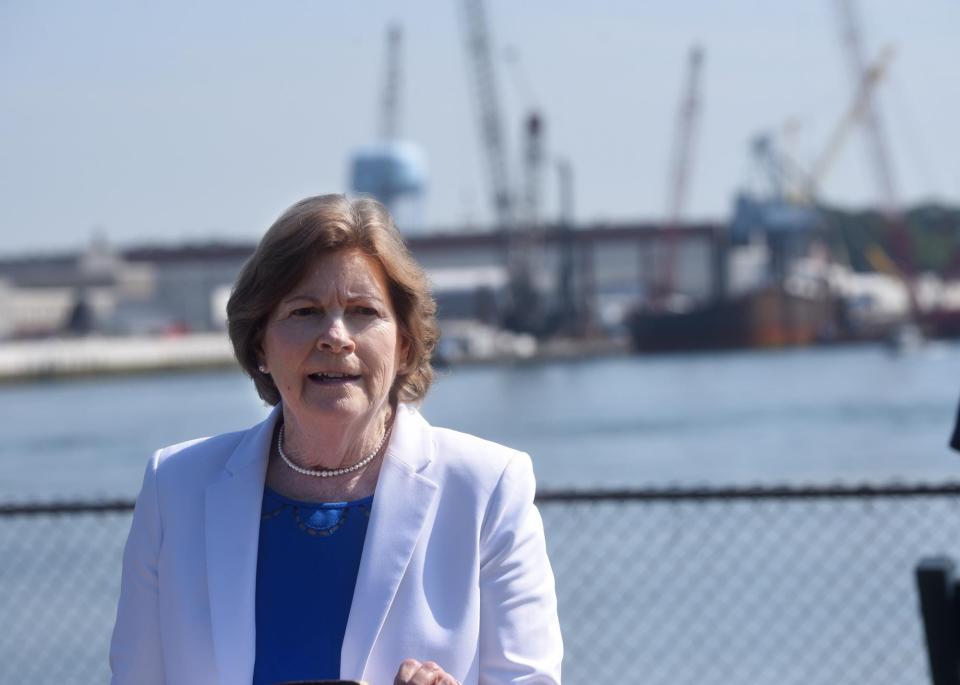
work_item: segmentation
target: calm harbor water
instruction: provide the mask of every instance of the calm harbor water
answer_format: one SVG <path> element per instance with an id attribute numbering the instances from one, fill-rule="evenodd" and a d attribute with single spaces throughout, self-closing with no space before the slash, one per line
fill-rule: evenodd
<path id="1" fill-rule="evenodd" d="M 845 682 L 912 684 L 929 683 L 913 581 L 913 565 L 932 553 L 960 556 L 960 511 L 955 501 L 886 498 L 875 502 L 847 501 L 632 503 L 577 504 L 549 502 L 542 505 L 567 651 L 564 669 L 571 684 L 621 679 L 624 671 L 650 683 L 695 682 L 708 685 L 803 682 L 815 685 Z M 631 357 L 462 368 L 442 372 L 422 410 L 431 421 L 516 446 L 532 453 L 541 488 L 960 480 L 960 458 L 945 447 L 960 390 L 960 345 L 936 345 L 901 357 L 873 347 L 683 356 Z M 251 425 L 266 414 L 249 381 L 236 371 L 113 378 L 0 386 L 0 502 L 135 496 L 148 455 L 159 445 Z M 107 650 L 116 603 L 121 547 L 129 522 L 127 514 L 62 517 L 11 517 L 0 528 L 0 613 L 19 628 L 0 640 L 0 682 L 81 683 L 107 681 Z"/>
<path id="2" fill-rule="evenodd" d="M 629 357 L 468 367 L 442 371 L 422 410 L 431 422 L 469 432 L 528 451 L 532 454 L 541 488 L 788 483 L 878 482 L 960 479 L 960 458 L 945 447 L 960 392 L 960 344 L 938 344 L 899 356 L 875 346 L 681 356 Z M 0 387 L 0 502 L 136 495 L 145 461 L 157 447 L 189 438 L 248 427 L 267 413 L 248 380 L 238 372 L 222 371 L 33 383 Z"/>

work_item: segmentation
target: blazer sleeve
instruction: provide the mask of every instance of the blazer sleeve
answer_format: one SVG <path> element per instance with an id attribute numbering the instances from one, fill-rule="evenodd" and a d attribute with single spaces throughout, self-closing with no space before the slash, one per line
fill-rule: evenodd
<path id="1" fill-rule="evenodd" d="M 529 455 L 517 453 L 508 463 L 490 499 L 480 534 L 480 604 L 479 685 L 500 685 L 507 683 L 530 685 L 559 685 L 563 647 L 557 611 L 554 577 L 547 555 L 542 520 L 534 504 L 535 480 Z"/>
<path id="2" fill-rule="evenodd" d="M 120 596 L 110 649 L 111 683 L 115 685 L 162 685 L 165 680 L 160 631 L 158 556 L 163 537 L 157 490 L 157 468 L 160 452 L 156 452 L 148 464 L 141 490 L 136 502 L 130 532 L 124 549 Z"/>

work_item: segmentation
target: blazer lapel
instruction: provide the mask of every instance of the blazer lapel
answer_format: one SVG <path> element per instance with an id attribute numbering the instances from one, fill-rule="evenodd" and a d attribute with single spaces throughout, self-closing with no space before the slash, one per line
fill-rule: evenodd
<path id="1" fill-rule="evenodd" d="M 433 457 L 433 447 L 428 425 L 415 409 L 407 405 L 400 405 L 391 438 L 378 480 L 341 653 L 341 678 L 362 679 L 370 654 L 425 525 L 438 489 L 437 484 L 419 473 Z"/>
<path id="2" fill-rule="evenodd" d="M 255 607 L 257 558 L 261 507 L 269 447 L 275 424 L 280 413 L 279 404 L 265 421 L 248 431 L 227 462 L 220 479 L 207 487 L 205 504 L 207 580 L 213 639 L 217 667 L 221 684 L 248 683 L 252 680 L 255 655 Z"/>

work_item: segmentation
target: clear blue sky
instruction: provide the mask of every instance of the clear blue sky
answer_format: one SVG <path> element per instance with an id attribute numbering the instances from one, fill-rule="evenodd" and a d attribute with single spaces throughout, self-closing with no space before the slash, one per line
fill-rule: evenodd
<path id="1" fill-rule="evenodd" d="M 374 139 L 382 77 L 385 27 L 396 20 L 406 29 L 402 131 L 426 149 L 432 177 L 425 218 L 431 226 L 483 225 L 491 220 L 458 0 L 339 2 L 303 0 L 264 3 L 104 0 L 1 0 L 0 13 L 0 254 L 78 248 L 99 228 L 115 244 L 256 238 L 285 206 L 307 194 L 344 190 L 350 149 Z M 747 140 L 762 129 L 779 130 L 789 118 L 799 121 L 793 154 L 808 164 L 819 152 L 852 96 L 833 0 L 786 2 L 755 0 L 654 2 L 615 0 L 593 3 L 553 0 L 487 1 L 498 52 L 500 88 L 514 156 L 519 157 L 516 136 L 524 110 L 537 103 L 545 114 L 550 153 L 567 157 L 574 164 L 577 220 L 660 219 L 666 212 L 670 152 L 688 47 L 696 40 L 706 48 L 702 116 L 691 183 L 688 216 L 722 219 L 729 213 L 732 194 L 747 178 Z M 960 201 L 960 0 L 859 0 L 864 34 L 870 55 L 890 42 L 898 51 L 879 94 L 902 201 Z M 862 140 L 853 135 L 824 184 L 826 198 L 847 205 L 870 205 L 877 196 Z M 518 50 L 522 78 L 511 75 L 502 56 L 509 45 Z M 551 175 L 546 210 L 556 208 Z"/>

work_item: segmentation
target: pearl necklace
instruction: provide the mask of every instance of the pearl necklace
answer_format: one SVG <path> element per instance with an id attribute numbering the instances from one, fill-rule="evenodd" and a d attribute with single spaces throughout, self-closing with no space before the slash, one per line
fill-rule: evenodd
<path id="1" fill-rule="evenodd" d="M 383 436 L 374 450 L 368 455 L 361 460 L 349 466 L 333 469 L 309 469 L 301 467 L 295 464 L 288 458 L 283 449 L 284 429 L 285 428 L 282 424 L 278 432 L 277 447 L 278 454 L 286 465 L 293 470 L 303 475 L 318 477 L 331 477 L 338 476 L 353 472 L 361 469 L 368 465 L 377 455 L 385 443 L 390 432 L 389 427 L 385 428 Z"/>

